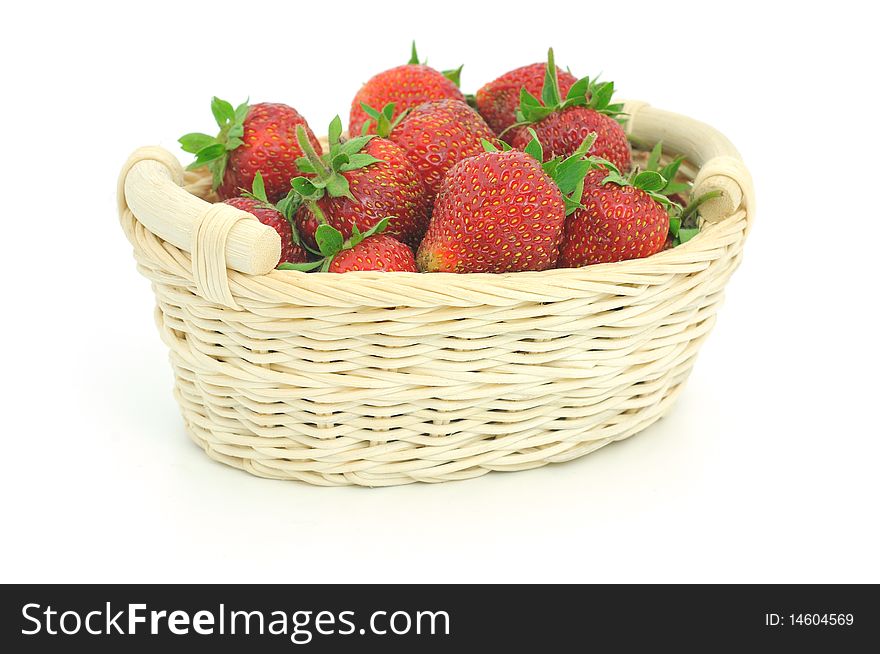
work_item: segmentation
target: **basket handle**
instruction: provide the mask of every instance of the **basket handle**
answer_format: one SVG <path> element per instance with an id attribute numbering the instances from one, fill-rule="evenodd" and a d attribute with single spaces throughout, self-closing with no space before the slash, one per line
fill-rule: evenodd
<path id="1" fill-rule="evenodd" d="M 754 191 L 751 177 L 735 147 L 724 135 L 708 125 L 685 116 L 654 108 L 641 101 L 626 101 L 623 110 L 628 116 L 626 131 L 638 139 L 653 143 L 661 142 L 670 150 L 686 156 L 699 170 L 694 182 L 694 195 L 699 196 L 711 191 L 721 191 L 721 196 L 708 201 L 700 207 L 700 215 L 708 222 L 717 222 L 731 216 L 742 207 L 750 220 L 754 214 Z"/>
<path id="2" fill-rule="evenodd" d="M 161 147 L 144 147 L 135 151 L 124 165 L 119 178 L 117 193 L 120 215 L 128 208 L 137 220 L 153 234 L 192 255 L 193 273 L 197 286 L 206 296 L 234 307 L 228 287 L 227 268 L 253 275 L 267 274 L 277 265 L 281 255 L 280 237 L 274 229 L 261 223 L 251 214 L 221 203 L 211 204 L 182 189 L 183 169 L 175 156 Z"/>

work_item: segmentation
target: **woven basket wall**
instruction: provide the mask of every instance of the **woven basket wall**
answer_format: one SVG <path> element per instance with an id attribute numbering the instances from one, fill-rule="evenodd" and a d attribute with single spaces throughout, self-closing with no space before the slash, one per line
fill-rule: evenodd
<path id="1" fill-rule="evenodd" d="M 170 353 L 176 380 L 175 392 L 189 435 L 214 459 L 257 475 L 327 485 L 354 484 L 373 486 L 466 479 L 492 471 L 515 471 L 572 459 L 643 430 L 669 410 L 691 370 L 697 351 L 714 323 L 725 284 L 738 264 L 753 211 L 752 182 L 734 147 L 712 127 L 631 101 L 629 128 L 640 142 L 663 140 L 667 150 L 687 155 L 699 192 L 720 188 L 725 195 L 704 207 L 704 229 L 690 242 L 646 259 L 574 269 L 509 274 L 309 273 L 270 270 L 278 253 L 278 235 L 245 213 L 199 199 L 209 190 L 203 178 L 183 173 L 175 157 L 157 147 L 138 150 L 124 167 L 119 184 L 120 218 L 141 272 L 151 281 L 157 299 L 156 322 Z"/>

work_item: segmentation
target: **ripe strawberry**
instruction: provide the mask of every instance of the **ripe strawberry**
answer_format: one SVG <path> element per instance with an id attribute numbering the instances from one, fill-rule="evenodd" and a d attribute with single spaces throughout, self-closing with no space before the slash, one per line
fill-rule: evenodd
<path id="1" fill-rule="evenodd" d="M 415 261 L 412 250 L 407 246 L 389 235 L 379 234 L 368 237 L 348 250 L 343 250 L 334 257 L 327 272 L 343 273 L 353 271 L 384 271 L 417 272 Z"/>
<path id="2" fill-rule="evenodd" d="M 276 202 L 288 194 L 290 178 L 298 174 L 294 161 L 304 154 L 296 139 L 297 127 L 302 125 L 313 147 L 320 151 L 320 145 L 303 117 L 294 109 L 284 104 L 262 103 L 251 106 L 246 102 L 233 109 L 231 104 L 215 97 L 212 101 L 212 111 L 220 128 L 218 136 L 214 137 L 199 133 L 186 134 L 178 140 L 183 150 L 196 155 L 196 160 L 187 168 L 194 169 L 207 165 L 213 177 L 213 187 L 221 199 L 237 197 L 242 189 L 251 188 L 257 171 L 262 173 L 267 196 L 271 202 Z"/>
<path id="3" fill-rule="evenodd" d="M 516 112 L 520 103 L 521 89 L 525 88 L 533 96 L 540 95 L 546 72 L 546 65 L 541 62 L 515 69 L 484 85 L 476 92 L 476 104 L 477 108 L 490 127 L 497 133 L 501 133 L 516 122 Z M 572 85 L 577 81 L 573 75 L 557 67 L 557 77 L 561 94 L 567 94 Z"/>
<path id="4" fill-rule="evenodd" d="M 393 120 L 394 107 L 393 103 L 385 106 L 381 112 L 368 106 L 364 107 L 370 117 L 376 121 L 379 136 L 385 137 L 400 146 L 423 180 L 432 204 L 447 171 L 460 160 L 485 152 L 481 141 L 496 142 L 494 133 L 476 111 L 465 103 L 457 100 L 445 99 L 424 103 Z"/>
<path id="5" fill-rule="evenodd" d="M 275 229 L 281 239 L 282 252 L 279 263 L 302 263 L 307 261 L 307 254 L 290 219 L 283 212 L 284 206 L 275 206 L 268 201 L 263 180 L 261 174 L 257 173 L 254 179 L 251 192 L 246 192 L 243 196 L 226 199 L 224 203 L 252 214 L 262 223 Z"/>
<path id="6" fill-rule="evenodd" d="M 393 102 L 398 113 L 432 100 L 449 99 L 465 101 L 465 97 L 458 87 L 461 68 L 455 70 L 441 72 L 420 63 L 413 42 L 411 59 L 409 63 L 377 74 L 362 86 L 355 96 L 351 104 L 349 127 L 349 134 L 375 133 L 376 124 L 364 110 L 362 105 L 381 108 Z"/>
<path id="7" fill-rule="evenodd" d="M 302 198 L 302 204 L 296 214 L 296 224 L 305 243 L 312 247 L 316 245 L 315 233 L 320 224 L 328 224 L 341 232 L 346 238 L 352 235 L 354 225 L 363 233 L 384 217 L 390 216 L 388 234 L 412 246 L 418 243 L 427 227 L 429 207 L 428 194 L 417 172 L 400 147 L 388 140 L 371 136 L 361 136 L 340 143 L 341 123 L 338 115 L 330 125 L 329 134 L 330 152 L 320 157 L 301 132 L 300 144 L 306 154 L 298 163 L 301 174 L 290 182 L 294 193 Z"/>
<path id="8" fill-rule="evenodd" d="M 577 207 L 584 175 L 591 164 L 583 158 L 590 141 L 574 155 L 565 160 L 555 159 L 542 167 L 543 154 L 540 143 L 536 139 L 522 152 L 512 150 L 500 152 L 489 147 L 489 151 L 460 161 L 447 174 L 442 184 L 427 233 L 417 253 L 417 265 L 422 272 L 484 272 L 499 273 L 552 268 L 556 263 L 566 214 Z"/>
<path id="9" fill-rule="evenodd" d="M 338 273 L 357 271 L 408 272 L 417 272 L 412 250 L 404 244 L 390 236 L 382 233 L 390 222 L 386 216 L 363 234 L 354 226 L 352 236 L 345 240 L 340 232 L 329 225 L 324 224 L 319 226 L 316 234 L 318 246 L 323 257 L 319 260 L 307 263 L 283 264 L 278 268 L 305 271 L 317 270 Z"/>
<path id="10" fill-rule="evenodd" d="M 552 48 L 548 55 L 545 80 L 540 101 L 526 89 L 521 92 L 521 100 L 517 115 L 517 123 L 501 135 L 516 149 L 523 149 L 532 139 L 526 127 L 531 126 L 545 149 L 545 156 L 548 160 L 557 156 L 569 156 L 577 149 L 587 135 L 593 133 L 598 134 L 590 154 L 609 160 L 621 170 L 629 170 L 631 163 L 631 152 L 627 137 L 622 127 L 615 119 L 620 113 L 623 105 L 610 103 L 614 91 L 613 82 L 600 83 L 585 77 L 570 87 L 564 101 L 561 97 Z"/>
<path id="11" fill-rule="evenodd" d="M 566 220 L 564 234 L 560 248 L 558 267 L 578 267 L 598 263 L 614 262 L 650 256 L 664 249 L 670 227 L 669 200 L 659 193 L 667 183 L 666 179 L 655 171 L 643 171 L 624 178 L 613 165 L 603 161 L 608 170 L 601 170 L 603 182 L 585 187 L 581 202 L 584 207 L 576 209 Z"/>

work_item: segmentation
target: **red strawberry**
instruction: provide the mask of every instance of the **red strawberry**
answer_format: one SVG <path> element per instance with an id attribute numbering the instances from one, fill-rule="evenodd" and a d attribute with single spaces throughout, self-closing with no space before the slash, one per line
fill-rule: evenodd
<path id="1" fill-rule="evenodd" d="M 500 133 L 516 122 L 516 111 L 519 106 L 521 89 L 525 88 L 533 96 L 540 96 L 547 66 L 540 62 L 513 70 L 484 85 L 476 92 L 476 106 L 488 124 L 496 133 Z M 567 94 L 572 85 L 577 81 L 573 75 L 557 67 L 557 77 L 561 94 Z"/>
<path id="2" fill-rule="evenodd" d="M 588 134 L 595 133 L 597 137 L 590 154 L 607 159 L 621 170 L 629 170 L 631 163 L 631 151 L 625 132 L 615 119 L 620 113 L 622 105 L 610 103 L 614 91 L 613 82 L 600 83 L 596 80 L 583 78 L 570 87 L 564 101 L 559 88 L 553 54 L 550 48 L 546 70 L 546 76 L 540 100 L 525 89 L 521 94 L 521 102 L 517 114 L 517 124 L 501 135 L 515 148 L 522 149 L 529 143 L 532 136 L 528 129 L 533 129 L 538 139 L 544 147 L 546 160 L 559 156 L 569 156 L 578 148 Z"/>
<path id="3" fill-rule="evenodd" d="M 611 117 L 584 106 L 570 106 L 560 111 L 554 112 L 531 126 L 538 138 L 545 147 L 545 157 L 567 156 L 590 134 L 597 133 L 597 139 L 590 154 L 609 160 L 622 170 L 628 170 L 631 163 L 630 147 L 625 133 L 619 124 Z M 505 138 L 515 149 L 523 149 L 532 138 L 527 127 L 521 126 L 510 129 Z"/>
<path id="4" fill-rule="evenodd" d="M 356 137 L 344 143 L 340 142 L 341 122 L 337 116 L 331 124 L 329 132 L 330 152 L 321 158 L 303 137 L 300 142 L 307 155 L 300 163 L 301 175 L 292 181 L 295 192 L 302 197 L 303 203 L 296 215 L 296 224 L 303 239 L 311 247 L 316 247 L 315 232 L 319 224 L 328 224 L 341 232 L 346 238 L 352 235 L 354 225 L 363 233 L 386 216 L 390 217 L 388 233 L 413 246 L 419 242 L 427 226 L 429 207 L 428 194 L 417 172 L 400 147 L 388 140 L 371 136 Z"/>
<path id="5" fill-rule="evenodd" d="M 404 244 L 390 236 L 383 234 L 378 234 L 366 238 L 349 249 L 343 250 L 333 257 L 327 272 L 343 273 L 353 271 L 384 271 L 418 272 L 412 250 Z"/>
<path id="6" fill-rule="evenodd" d="M 256 199 L 244 197 L 228 198 L 224 203 L 252 214 L 263 224 L 273 227 L 278 233 L 281 239 L 282 251 L 279 263 L 301 263 L 307 260 L 306 252 L 303 247 L 294 242 L 292 235 L 292 227 L 285 217 L 275 208 Z"/>
<path id="7" fill-rule="evenodd" d="M 402 148 L 424 182 L 432 203 L 447 171 L 459 160 L 485 152 L 481 141 L 496 142 L 495 135 L 478 113 L 464 102 L 446 99 L 424 103 L 400 117 L 396 121 L 392 120 L 394 104 L 385 105 L 381 113 L 370 107 L 368 113 L 377 123 L 378 134 L 391 140 Z"/>
<path id="8" fill-rule="evenodd" d="M 540 145 L 536 140 L 526 151 L 490 151 L 462 160 L 448 172 L 442 184 L 427 233 L 417 253 L 417 265 L 422 272 L 484 272 L 499 273 L 552 268 L 555 264 L 567 210 L 573 210 L 579 197 L 578 190 L 589 165 L 583 158 L 584 149 L 565 161 L 554 160 L 548 167 L 549 175 L 539 162 L 543 159 Z"/>
<path id="9" fill-rule="evenodd" d="M 268 201 L 263 180 L 261 174 L 257 173 L 253 182 L 252 191 L 244 193 L 242 197 L 228 198 L 224 203 L 252 214 L 262 223 L 275 229 L 281 239 L 281 246 L 282 250 L 279 263 L 302 263 L 308 260 L 306 251 L 301 245 L 298 234 L 294 228 L 291 221 L 283 212 L 285 208 L 281 202 L 277 207 Z"/>
<path id="10" fill-rule="evenodd" d="M 646 257 L 664 249 L 670 226 L 670 217 L 665 205 L 669 201 L 659 193 L 666 184 L 665 178 L 655 171 L 644 171 L 624 179 L 616 169 L 597 171 L 604 176 L 604 182 L 585 188 L 581 202 L 584 207 L 576 209 L 566 220 L 564 236 L 561 243 L 558 267 L 574 267 Z"/>
<path id="11" fill-rule="evenodd" d="M 320 151 L 320 145 L 303 117 L 294 109 L 284 104 L 262 103 L 249 106 L 246 102 L 233 109 L 231 104 L 215 97 L 212 101 L 212 110 L 221 132 L 215 137 L 199 133 L 192 133 L 182 136 L 179 141 L 183 150 L 195 154 L 197 159 L 188 167 L 192 169 L 207 165 L 213 176 L 213 186 L 221 199 L 237 197 L 242 189 L 251 188 L 257 171 L 262 173 L 268 198 L 275 203 L 288 193 L 290 179 L 299 173 L 294 162 L 304 154 L 296 139 L 297 126 L 302 125 L 313 147 Z"/>
<path id="12" fill-rule="evenodd" d="M 347 239 L 335 228 L 326 224 L 319 225 L 316 232 L 318 246 L 323 257 L 319 260 L 306 263 L 282 264 L 278 268 L 292 270 L 309 271 L 318 270 L 325 272 L 341 273 L 354 271 L 417 272 L 412 250 L 404 244 L 390 236 L 382 233 L 390 222 L 386 216 L 363 234 L 354 226 L 352 235 Z"/>
<path id="13" fill-rule="evenodd" d="M 369 122 L 366 133 L 375 133 L 376 123 L 372 121 L 362 105 L 377 108 L 381 108 L 394 102 L 397 114 L 428 101 L 444 99 L 454 99 L 464 102 L 465 97 L 458 87 L 458 80 L 461 69 L 441 72 L 419 63 L 414 42 L 409 63 L 377 74 L 362 86 L 353 99 L 350 112 L 349 131 L 351 135 L 361 134 L 365 124 Z"/>

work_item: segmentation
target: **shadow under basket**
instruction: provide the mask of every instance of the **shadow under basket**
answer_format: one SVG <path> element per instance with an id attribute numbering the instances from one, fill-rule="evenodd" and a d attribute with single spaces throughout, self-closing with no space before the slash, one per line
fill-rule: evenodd
<path id="1" fill-rule="evenodd" d="M 505 274 L 313 273 L 273 270 L 281 252 L 278 234 L 245 212 L 203 200 L 210 188 L 197 176 L 185 174 L 175 156 L 158 147 L 141 148 L 132 155 L 121 173 L 118 190 L 120 220 L 142 273 L 150 280 L 157 299 L 156 322 L 170 353 L 176 380 L 175 391 L 189 435 L 211 458 L 263 477 L 300 480 L 314 484 L 379 486 L 467 479 L 492 471 L 516 471 L 573 459 L 641 431 L 668 412 L 689 374 L 700 346 L 712 327 L 726 282 L 737 267 L 754 212 L 752 181 L 735 148 L 724 136 L 705 124 L 637 102 L 627 102 L 628 129 L 638 143 L 663 142 L 665 151 L 684 154 L 694 176 L 696 195 L 719 189 L 723 194 L 702 206 L 703 229 L 689 242 L 644 259 L 579 268 Z"/>

